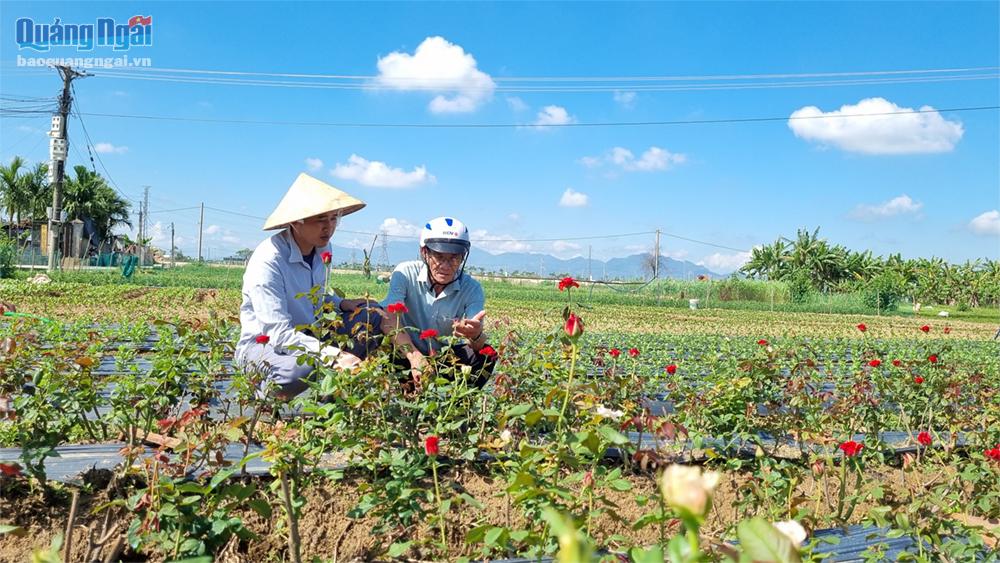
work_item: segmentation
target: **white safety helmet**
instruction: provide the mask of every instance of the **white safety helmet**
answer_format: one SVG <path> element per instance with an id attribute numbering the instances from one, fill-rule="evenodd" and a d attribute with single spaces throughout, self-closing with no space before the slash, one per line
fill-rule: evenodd
<path id="1" fill-rule="evenodd" d="M 421 231 L 419 239 L 420 248 L 427 248 L 436 252 L 454 254 L 468 255 L 471 245 L 468 230 L 462 222 L 456 219 L 448 217 L 438 217 L 427 222 Z"/>

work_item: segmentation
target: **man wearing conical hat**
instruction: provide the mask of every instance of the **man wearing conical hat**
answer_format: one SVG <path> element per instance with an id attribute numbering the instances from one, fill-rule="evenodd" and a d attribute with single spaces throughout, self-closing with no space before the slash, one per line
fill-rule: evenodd
<path id="1" fill-rule="evenodd" d="M 258 245 L 248 262 L 244 276 L 240 311 L 241 333 L 235 352 L 235 359 L 238 365 L 263 371 L 271 385 L 277 385 L 276 394 L 286 399 L 307 389 L 305 381 L 314 368 L 307 362 L 299 363 L 298 358 L 307 351 L 319 355 L 322 360 L 342 368 L 350 368 L 361 362 L 357 355 L 321 341 L 313 335 L 297 330 L 297 326 L 314 324 L 317 320 L 317 308 L 309 293 L 316 286 L 325 287 L 327 272 L 323 256 L 330 257 L 330 240 L 341 218 L 364 207 L 365 203 L 307 174 L 300 174 L 281 201 L 265 222 L 264 230 L 282 229 Z M 324 300 L 332 303 L 339 310 L 344 300 L 334 295 L 327 295 Z M 357 306 L 354 302 L 344 301 L 344 306 Z"/>

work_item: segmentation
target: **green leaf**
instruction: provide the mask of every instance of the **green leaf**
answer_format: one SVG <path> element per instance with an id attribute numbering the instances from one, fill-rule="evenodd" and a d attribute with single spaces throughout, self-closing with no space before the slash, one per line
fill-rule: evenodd
<path id="1" fill-rule="evenodd" d="M 648 549 L 644 549 L 636 547 L 632 548 L 629 553 L 631 560 L 637 563 L 662 563 L 664 560 L 664 554 L 661 546 L 656 545 Z"/>
<path id="2" fill-rule="evenodd" d="M 8 525 L 4 524 L 0 524 L 0 535 L 9 534 L 18 537 L 23 537 L 27 534 L 27 530 L 19 526 Z"/>
<path id="3" fill-rule="evenodd" d="M 628 480 L 622 479 L 617 479 L 619 480 L 614 480 L 608 483 L 611 488 L 618 491 L 627 491 L 631 489 L 631 485 Z"/>
<path id="4" fill-rule="evenodd" d="M 532 405 L 527 403 L 522 403 L 511 408 L 506 412 L 505 416 L 509 418 L 513 417 L 522 416 L 528 412 L 532 409 Z"/>
<path id="5" fill-rule="evenodd" d="M 506 532 L 506 528 L 497 527 L 493 527 L 485 534 L 484 539 L 485 543 L 489 546 L 495 546 L 499 544 L 499 542 Z"/>
<path id="6" fill-rule="evenodd" d="M 598 430 L 601 435 L 609 442 L 615 445 L 622 445 L 630 443 L 630 440 L 622 434 L 609 426 L 601 426 Z"/>
<path id="7" fill-rule="evenodd" d="M 737 534 L 743 551 L 751 560 L 760 561 L 766 561 L 778 563 L 796 563 L 800 561 L 799 552 L 787 537 L 771 524 L 762 518 L 757 517 L 742 522 L 738 525 Z"/>
<path id="8" fill-rule="evenodd" d="M 391 545 L 388 550 L 387 555 L 394 558 L 399 557 L 405 553 L 410 549 L 412 542 L 398 542 Z"/>

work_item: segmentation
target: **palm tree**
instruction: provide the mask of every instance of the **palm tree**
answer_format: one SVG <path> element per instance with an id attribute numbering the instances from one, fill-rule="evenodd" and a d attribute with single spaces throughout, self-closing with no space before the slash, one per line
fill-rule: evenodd
<path id="1" fill-rule="evenodd" d="M 93 221 L 99 240 L 104 240 L 116 226 L 123 225 L 131 226 L 129 219 L 130 203 L 120 197 L 118 193 L 110 187 L 101 175 L 77 164 L 73 169 L 74 176 L 66 180 L 65 184 L 63 208 L 71 220 L 88 218 Z"/>
<path id="2" fill-rule="evenodd" d="M 47 206 L 51 205 L 52 197 L 52 188 L 48 181 L 48 164 L 39 162 L 31 171 L 21 177 L 25 206 L 21 211 L 33 221 L 45 221 L 47 217 L 46 212 Z"/>
<path id="3" fill-rule="evenodd" d="M 20 209 L 23 199 L 23 195 L 21 177 L 21 171 L 25 164 L 24 160 L 19 156 L 14 156 L 9 165 L 4 166 L 0 164 L 0 204 L 7 210 L 9 235 L 13 237 L 13 217 Z"/>

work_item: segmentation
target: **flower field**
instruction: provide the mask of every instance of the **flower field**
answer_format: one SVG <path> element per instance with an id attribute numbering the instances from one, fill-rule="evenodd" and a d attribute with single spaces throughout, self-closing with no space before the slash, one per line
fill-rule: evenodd
<path id="1" fill-rule="evenodd" d="M 260 375 L 232 367 L 238 290 L 113 285 L 4 283 L 0 297 L 33 316 L 6 318 L 0 327 L 0 561 L 21 561 L 36 555 L 77 561 L 214 559 L 224 561 L 532 559 L 652 561 L 870 559 L 905 557 L 917 561 L 996 560 L 1000 528 L 1000 344 L 990 339 L 997 326 L 960 320 L 709 309 L 696 311 L 588 299 L 584 289 L 566 281 L 532 289 L 534 299 L 487 289 L 491 352 L 499 357 L 494 379 L 482 390 L 444 354 L 415 390 L 400 384 L 408 376 L 392 363 L 390 344 L 350 373 L 317 363 L 314 389 L 286 405 L 257 396 Z M 376 292 L 380 288 L 357 281 L 346 293 Z"/>

